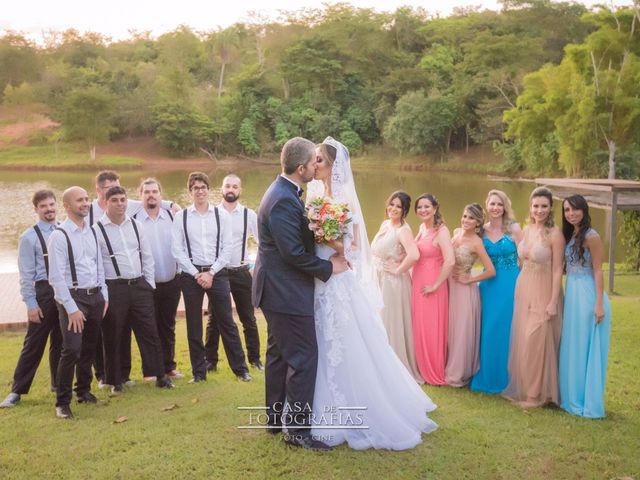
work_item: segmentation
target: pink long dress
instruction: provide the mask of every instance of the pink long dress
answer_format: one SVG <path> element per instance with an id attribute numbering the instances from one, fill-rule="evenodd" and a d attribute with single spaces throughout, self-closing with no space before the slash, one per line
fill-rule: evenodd
<path id="1" fill-rule="evenodd" d="M 433 244 L 436 231 L 431 231 L 426 234 L 420 234 L 417 239 L 417 244 L 420 254 L 420 258 L 413 268 L 412 287 L 412 321 L 416 360 L 419 371 L 426 383 L 434 385 L 445 385 L 445 366 L 447 355 L 448 327 L 448 285 L 446 281 L 435 291 L 425 296 L 421 291 L 424 286 L 433 284 L 437 279 L 443 266 L 444 261 L 441 249 Z"/>

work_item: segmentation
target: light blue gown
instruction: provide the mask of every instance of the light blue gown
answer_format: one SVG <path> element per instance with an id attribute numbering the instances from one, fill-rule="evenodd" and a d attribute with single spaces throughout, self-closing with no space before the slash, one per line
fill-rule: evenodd
<path id="1" fill-rule="evenodd" d="M 572 256 L 573 238 L 566 247 L 565 252 L 567 276 L 559 364 L 560 407 L 572 414 L 590 418 L 601 418 L 605 416 L 604 407 L 604 394 L 610 337 L 611 319 L 610 303 L 606 293 L 603 293 L 603 304 L 605 315 L 600 325 L 595 323 L 594 309 L 596 300 L 595 282 L 590 251 L 585 247 L 584 264 Z M 596 234 L 591 229 L 586 236 Z"/>
<path id="2" fill-rule="evenodd" d="M 495 243 L 485 237 L 482 242 L 496 270 L 496 276 L 480 283 L 481 309 L 480 364 L 480 369 L 472 379 L 470 383 L 471 390 L 494 394 L 499 394 L 507 387 L 509 380 L 507 367 L 508 363 L 511 326 L 513 314 L 515 284 L 519 273 L 517 247 L 510 235 L 505 234 Z"/>

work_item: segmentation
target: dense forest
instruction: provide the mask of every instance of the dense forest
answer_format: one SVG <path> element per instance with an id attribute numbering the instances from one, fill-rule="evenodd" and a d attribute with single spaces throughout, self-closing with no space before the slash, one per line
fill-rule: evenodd
<path id="1" fill-rule="evenodd" d="M 503 0 L 501 12 L 473 8 L 459 9 L 447 18 L 434 17 L 424 10 L 405 7 L 387 14 L 339 3 L 320 10 L 307 9 L 286 14 L 276 22 L 258 18 L 223 29 L 201 32 L 182 26 L 155 39 L 147 32 L 133 32 L 125 41 L 113 41 L 100 33 L 48 32 L 44 44 L 35 44 L 18 31 L 0 36 L 0 98 L 4 107 L 38 106 L 62 126 L 53 136 L 33 138 L 33 143 L 83 139 L 95 156 L 95 146 L 110 139 L 152 134 L 176 157 L 205 152 L 210 155 L 241 154 L 256 156 L 277 151 L 287 138 L 298 135 L 318 140 L 333 134 L 357 153 L 368 145 L 385 144 L 404 154 L 445 156 L 450 149 L 465 149 L 474 144 L 494 144 L 507 160 L 504 168 L 512 172 L 634 176 L 639 162 L 640 118 L 640 66 L 639 13 L 635 8 L 589 10 L 582 4 L 544 0 Z"/>

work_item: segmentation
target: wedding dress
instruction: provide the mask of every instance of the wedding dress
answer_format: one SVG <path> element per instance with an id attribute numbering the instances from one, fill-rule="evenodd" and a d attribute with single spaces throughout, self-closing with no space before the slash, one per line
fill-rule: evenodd
<path id="1" fill-rule="evenodd" d="M 370 448 L 400 450 L 412 448 L 421 442 L 421 434 L 437 430 L 437 424 L 426 415 L 437 407 L 418 385 L 390 347 L 387 335 L 378 312 L 381 305 L 379 295 L 365 276 L 367 271 L 372 268 L 369 247 L 350 168 L 348 150 L 329 136 L 325 141 L 337 148 L 338 154 L 332 168 L 332 193 L 336 202 L 348 201 L 353 216 L 352 229 L 360 229 L 360 245 L 351 251 L 352 232 L 345 237 L 345 254 L 354 265 L 354 269 L 331 277 L 326 283 L 316 279 L 315 290 L 315 320 L 318 349 L 318 365 L 312 419 L 312 433 L 314 437 L 332 446 L 347 442 L 351 448 L 360 450 Z M 324 243 L 316 246 L 316 256 L 327 259 L 336 252 Z M 324 193 L 321 182 L 314 181 L 310 186 L 308 199 Z"/>

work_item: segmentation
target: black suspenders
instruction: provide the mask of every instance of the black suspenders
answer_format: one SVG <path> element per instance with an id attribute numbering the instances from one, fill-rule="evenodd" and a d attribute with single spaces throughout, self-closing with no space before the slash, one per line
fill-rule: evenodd
<path id="1" fill-rule="evenodd" d="M 78 287 L 78 281 L 76 268 L 72 245 L 69 237 L 67 233 L 64 229 L 60 227 L 56 227 L 56 231 L 57 230 L 61 231 L 64 235 L 66 239 L 68 252 L 68 256 L 71 276 L 72 280 L 72 288 L 77 289 Z M 93 228 L 89 227 L 91 229 L 96 245 L 96 274 L 98 275 L 98 270 L 97 266 L 98 260 L 97 255 L 100 255 L 97 239 L 97 236 Z M 97 281 L 96 285 L 99 285 L 99 279 L 97 276 Z"/>
<path id="2" fill-rule="evenodd" d="M 183 225 L 184 233 L 189 260 L 193 263 L 193 257 L 190 244 L 187 227 L 187 215 L 188 211 L 186 207 L 183 212 Z M 214 211 L 215 215 L 217 230 L 216 241 L 216 248 L 215 259 L 217 260 L 219 255 L 220 239 L 221 232 L 220 231 L 220 219 L 219 214 L 218 207 L 214 207 Z"/>
<path id="3" fill-rule="evenodd" d="M 33 228 L 39 240 L 43 253 L 44 263 L 47 276 L 49 276 L 49 269 L 48 252 L 45 240 L 41 230 L 37 224 L 32 227 Z"/>
<path id="4" fill-rule="evenodd" d="M 92 226 L 93 226 L 94 222 L 94 218 L 93 203 L 90 204 L 89 221 L 89 225 Z"/>
<path id="5" fill-rule="evenodd" d="M 121 278 L 121 274 L 114 252 L 107 234 L 105 229 L 101 221 L 98 221 L 97 224 L 100 229 L 106 244 L 117 278 Z M 138 245 L 139 258 L 140 262 L 141 274 L 142 275 L 143 268 L 141 248 L 140 238 L 135 219 L 131 219 L 132 226 L 137 239 Z"/>
<path id="6" fill-rule="evenodd" d="M 248 208 L 244 207 L 244 212 L 243 225 L 244 225 L 242 242 L 241 265 L 244 263 L 247 236 L 248 220 Z"/>

